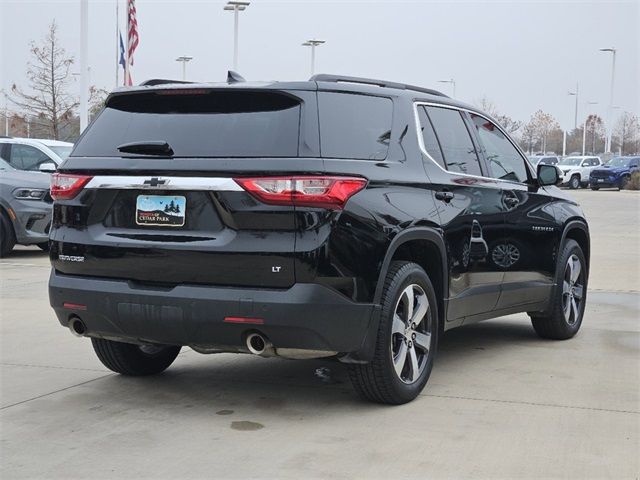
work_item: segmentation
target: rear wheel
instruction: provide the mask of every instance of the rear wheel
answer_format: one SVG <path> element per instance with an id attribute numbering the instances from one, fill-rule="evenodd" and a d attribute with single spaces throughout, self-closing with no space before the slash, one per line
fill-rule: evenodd
<path id="1" fill-rule="evenodd" d="M 40 249 L 46 252 L 49 251 L 49 242 L 47 241 L 48 242 L 43 242 L 36 245 L 40 248 Z"/>
<path id="2" fill-rule="evenodd" d="M 382 299 L 382 308 L 373 361 L 365 365 L 355 364 L 349 365 L 350 378 L 358 394 L 369 401 L 390 404 L 403 404 L 416 398 L 428 381 L 436 352 L 438 331 L 437 322 L 438 316 L 435 292 L 428 276 L 420 266 L 411 262 L 393 262 L 386 277 Z"/>
<path id="3" fill-rule="evenodd" d="M 578 243 L 573 240 L 569 239 L 565 244 L 559 259 L 559 266 L 556 276 L 557 288 L 553 295 L 549 313 L 542 316 L 531 315 L 533 327 L 538 335 L 544 338 L 562 340 L 573 337 L 579 331 L 582 321 L 586 303 L 587 289 L 587 274 L 585 257 Z"/>
<path id="4" fill-rule="evenodd" d="M 15 245 L 16 241 L 15 234 L 12 223 L 3 211 L 0 211 L 0 258 L 6 257 L 12 250 Z"/>
<path id="5" fill-rule="evenodd" d="M 173 362 L 179 353 L 181 346 L 137 345 L 102 339 L 92 338 L 92 344 L 96 354 L 104 366 L 117 373 L 132 376 L 141 376 L 157 374 L 168 368 Z"/>
<path id="6" fill-rule="evenodd" d="M 570 178 L 569 185 L 569 187 L 572 189 L 578 189 L 580 186 L 580 176 L 576 174 Z"/>

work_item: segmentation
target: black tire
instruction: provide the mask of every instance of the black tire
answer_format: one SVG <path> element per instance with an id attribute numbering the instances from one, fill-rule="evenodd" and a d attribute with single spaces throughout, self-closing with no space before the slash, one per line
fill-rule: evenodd
<path id="1" fill-rule="evenodd" d="M 600 187 L 596 186 L 591 186 L 591 188 L 590 186 L 591 190 L 595 191 L 599 190 Z"/>
<path id="2" fill-rule="evenodd" d="M 620 181 L 620 187 L 618 188 L 618 192 L 619 191 L 625 188 L 627 184 L 630 180 L 630 176 L 626 175 L 622 177 Z"/>
<path id="3" fill-rule="evenodd" d="M 48 252 L 49 250 L 49 242 L 47 241 L 48 242 L 43 242 L 36 245 L 43 251 Z"/>
<path id="4" fill-rule="evenodd" d="M 569 183 L 569 188 L 572 189 L 578 189 L 580 186 L 580 176 L 576 174 L 575 174 L 570 178 Z"/>
<path id="5" fill-rule="evenodd" d="M 438 336 L 438 312 L 435 292 L 429 277 L 420 266 L 412 262 L 396 261 L 391 264 L 385 280 L 381 303 L 381 314 L 373 360 L 366 364 L 352 364 L 348 366 L 350 378 L 358 394 L 364 399 L 379 403 L 398 405 L 406 403 L 416 398 L 424 388 L 430 375 L 437 350 Z M 424 295 L 427 301 L 427 310 L 422 319 L 418 319 L 419 311 L 414 311 L 417 325 L 411 328 L 405 328 L 404 333 L 394 332 L 394 318 L 399 307 L 403 310 L 401 303 L 405 298 L 405 290 L 410 290 L 412 298 L 416 290 L 420 295 L 414 298 L 416 307 L 421 308 L 420 298 Z M 404 357 L 399 374 L 394 367 L 394 344 L 398 349 L 396 358 Z M 423 339 L 429 339 L 427 349 L 418 346 L 421 342 L 416 336 Z M 417 365 L 419 374 L 415 375 L 412 365 Z M 402 379 L 405 370 L 407 376 L 416 377 L 411 379 Z M 416 343 L 412 346 L 411 337 Z"/>
<path id="6" fill-rule="evenodd" d="M 12 250 L 16 243 L 16 239 L 15 234 L 12 223 L 3 211 L 0 211 L 0 258 L 6 257 Z"/>
<path id="7" fill-rule="evenodd" d="M 588 274 L 584 255 L 578 243 L 570 239 L 564 244 L 556 269 L 556 282 L 557 286 L 554 290 L 549 311 L 542 315 L 530 313 L 533 327 L 537 334 L 543 338 L 558 340 L 565 340 L 573 337 L 580 329 L 584 313 L 587 297 L 587 286 Z M 570 283 L 570 288 L 564 289 L 569 260 L 575 257 L 580 262 L 580 275 L 574 285 Z M 565 317 L 565 308 L 568 304 L 569 318 Z M 575 299 L 576 309 L 572 308 L 571 302 Z M 580 299 L 576 300 L 579 291 Z"/>
<path id="8" fill-rule="evenodd" d="M 168 368 L 173 362 L 179 353 L 181 348 L 180 346 L 143 346 L 102 339 L 92 338 L 92 344 L 96 354 L 105 367 L 117 373 L 130 376 L 143 376 L 157 374 Z M 148 352 L 144 351 L 146 348 Z"/>

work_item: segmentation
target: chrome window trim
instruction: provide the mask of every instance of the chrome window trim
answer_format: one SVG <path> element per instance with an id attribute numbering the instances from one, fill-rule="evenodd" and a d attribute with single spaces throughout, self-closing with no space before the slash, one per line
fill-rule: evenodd
<path id="1" fill-rule="evenodd" d="M 418 106 L 428 106 L 441 108 L 445 108 L 462 112 L 471 113 L 479 116 L 490 122 L 498 128 L 514 147 L 525 163 L 525 168 L 528 168 L 530 174 L 535 178 L 531 169 L 532 168 L 526 156 L 519 147 L 512 140 L 502 127 L 489 117 L 477 111 L 452 105 L 431 102 L 419 101 L 413 102 L 414 114 L 414 118 L 416 126 L 416 133 L 420 150 L 437 167 L 442 171 L 452 176 L 460 176 L 509 183 L 509 184 L 526 185 L 526 182 L 515 182 L 508 180 L 490 177 L 480 176 L 450 171 L 442 167 L 427 151 L 424 145 L 424 140 L 421 133 L 421 125 L 418 110 Z"/>
<path id="2" fill-rule="evenodd" d="M 216 191 L 243 191 L 242 187 L 235 182 L 232 178 L 216 177 L 189 177 L 167 176 L 158 176 L 149 175 L 145 176 L 95 176 L 86 184 L 85 189 L 125 189 L 156 190 L 183 190 Z"/>

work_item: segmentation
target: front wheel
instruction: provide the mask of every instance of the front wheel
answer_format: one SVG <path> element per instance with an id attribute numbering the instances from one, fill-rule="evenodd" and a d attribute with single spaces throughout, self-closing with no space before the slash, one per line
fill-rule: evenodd
<path id="1" fill-rule="evenodd" d="M 570 180 L 569 183 L 569 187 L 572 189 L 578 189 L 580 186 L 580 179 L 579 175 L 573 175 Z"/>
<path id="2" fill-rule="evenodd" d="M 130 376 L 143 376 L 156 374 L 161 372 L 168 368 L 173 362 L 181 350 L 181 346 L 142 345 L 138 345 L 113 341 L 104 339 L 92 338 L 92 344 L 96 354 L 105 367 L 117 373 Z"/>
<path id="3" fill-rule="evenodd" d="M 8 217 L 3 213 L 5 212 L 0 211 L 0 258 L 6 257 L 12 250 L 16 243 L 16 239 L 12 224 Z"/>
<path id="4" fill-rule="evenodd" d="M 587 293 L 587 270 L 585 258 L 581 248 L 578 243 L 570 239 L 565 243 L 560 256 L 556 276 L 556 288 L 551 300 L 549 312 L 543 315 L 532 314 L 531 318 L 533 327 L 537 334 L 543 338 L 563 340 L 573 337 L 580 329 L 585 309 Z"/>
<path id="5" fill-rule="evenodd" d="M 398 261 L 392 262 L 385 280 L 381 303 L 382 307 L 375 348 L 374 356 L 370 364 L 349 364 L 349 374 L 354 387 L 360 396 L 373 402 L 389 404 L 403 404 L 415 399 L 423 389 L 427 382 L 431 372 L 437 347 L 438 329 L 438 318 L 437 303 L 434 289 L 428 276 L 420 266 L 411 262 Z"/>
<path id="6" fill-rule="evenodd" d="M 595 191 L 599 190 L 600 187 L 596 186 L 591 185 L 593 186 L 589 187 L 591 188 L 591 190 Z"/>

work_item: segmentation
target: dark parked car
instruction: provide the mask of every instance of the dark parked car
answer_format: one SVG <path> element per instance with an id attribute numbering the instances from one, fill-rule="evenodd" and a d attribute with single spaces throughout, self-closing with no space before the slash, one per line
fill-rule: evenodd
<path id="1" fill-rule="evenodd" d="M 44 250 L 48 250 L 48 236 L 52 213 L 52 205 L 53 201 L 49 193 L 50 175 L 35 171 L 23 171 L 17 170 L 0 158 L 0 257 L 5 257 L 11 252 L 15 244 L 30 245 L 36 245 Z"/>
<path id="2" fill-rule="evenodd" d="M 158 81 L 114 92 L 53 179 L 54 213 L 51 240 L 50 301 L 60 323 L 77 335 L 90 336 L 97 356 L 111 370 L 127 375 L 148 375 L 166 370 L 184 345 L 200 353 L 239 352 L 295 358 L 334 357 L 347 364 L 356 391 L 371 401 L 396 404 L 413 400 L 425 386 L 432 368 L 440 336 L 451 328 L 503 315 L 528 311 L 536 332 L 543 338 L 567 339 L 578 333 L 585 308 L 590 248 L 588 226 L 578 205 L 557 188 L 561 173 L 555 166 L 541 164 L 535 172 L 522 152 L 495 121 L 481 111 L 432 90 L 376 80 L 316 74 L 307 82 L 248 83 L 231 76 L 226 84 L 181 84 Z"/>
<path id="3" fill-rule="evenodd" d="M 633 172 L 640 172 L 640 156 L 619 156 L 613 158 L 606 164 L 593 170 L 590 174 L 589 182 L 591 190 L 597 190 L 600 188 L 615 188 L 622 189 L 629 180 Z"/>

